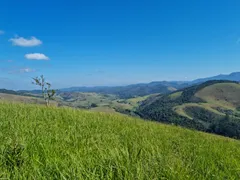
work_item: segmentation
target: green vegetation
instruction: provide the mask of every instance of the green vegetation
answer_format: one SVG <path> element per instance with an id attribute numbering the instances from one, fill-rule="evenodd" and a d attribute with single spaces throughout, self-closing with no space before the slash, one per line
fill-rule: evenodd
<path id="1" fill-rule="evenodd" d="M 196 97 L 198 97 L 209 103 L 214 104 L 221 107 L 235 110 L 240 104 L 240 85 L 236 83 L 218 83 L 211 86 L 206 87 L 202 89 L 196 93 Z"/>
<path id="2" fill-rule="evenodd" d="M 33 96 L 32 97 L 30 96 L 24 96 L 9 94 L 4 93 L 0 93 L 0 99 L 1 101 L 10 102 L 14 102 L 30 104 L 45 104 L 45 103 L 44 99 Z M 54 101 L 50 101 L 50 105 L 58 106 L 58 103 Z"/>
<path id="3" fill-rule="evenodd" d="M 214 125 L 215 126 L 220 127 L 219 122 L 222 122 L 222 120 L 226 114 L 231 115 L 232 119 L 230 123 L 223 128 L 232 128 L 233 124 L 240 124 L 240 114 L 238 108 L 240 105 L 240 84 L 235 82 L 229 81 L 210 81 L 205 83 L 198 85 L 186 88 L 180 91 L 173 93 L 169 95 L 164 95 L 160 97 L 156 97 L 155 100 L 151 99 L 148 99 L 142 103 L 140 107 L 138 108 L 137 113 L 140 117 L 148 119 L 152 119 L 158 121 L 180 125 L 186 127 L 209 132 L 212 132 L 233 137 L 240 137 L 240 135 L 236 129 L 235 133 L 225 133 L 223 134 L 220 130 L 212 129 Z M 238 125 L 235 127 L 240 127 Z"/>
<path id="4" fill-rule="evenodd" d="M 158 93 L 154 94 L 152 94 L 144 96 L 141 96 L 133 98 L 127 99 L 127 103 L 128 101 L 132 106 L 136 108 L 137 107 L 138 107 L 140 103 L 148 98 L 157 96 L 160 94 Z"/>
<path id="5" fill-rule="evenodd" d="M 53 89 L 51 89 L 51 85 L 48 81 L 47 83 L 43 75 L 42 75 L 39 77 L 33 78 L 33 80 L 32 84 L 39 86 L 40 86 L 43 99 L 45 100 L 47 106 L 51 105 L 50 104 L 50 100 L 53 100 L 53 98 L 56 93 L 57 92 Z"/>
<path id="6" fill-rule="evenodd" d="M 50 101 L 50 104 L 53 105 L 61 107 L 70 107 L 82 109 L 89 109 L 95 111 L 116 113 L 118 111 L 132 110 L 135 106 L 136 105 L 132 103 L 127 100 L 118 99 L 116 96 L 112 95 L 105 95 L 93 93 L 79 93 L 75 92 L 69 93 L 70 92 L 67 92 L 63 93 L 59 93 L 54 97 L 54 101 Z M 46 101 L 40 96 L 24 96 L 8 94 L 4 93 L 0 93 L 0 100 L 11 102 L 31 103 L 32 104 L 46 104 Z"/>
<path id="7" fill-rule="evenodd" d="M 163 125 L 159 123 L 149 122 L 121 115 L 100 113 L 76 110 L 68 108 L 62 108 L 17 104 L 0 103 L 0 175 L 0 179 L 110 179 L 185 179 L 239 179 L 240 159 L 240 142 L 235 140 L 168 125 Z"/>
<path id="8" fill-rule="evenodd" d="M 61 93 L 58 93 L 55 99 L 59 104 L 59 106 L 65 106 L 77 108 L 86 109 L 90 109 L 95 111 L 110 112 L 117 112 L 122 111 L 129 110 L 133 109 L 134 105 L 131 104 L 131 103 L 124 99 L 119 99 L 117 96 L 113 95 L 109 95 L 93 93 L 89 93 L 69 92 L 65 92 Z"/>
<path id="9" fill-rule="evenodd" d="M 169 97 L 172 99 L 176 99 L 182 95 L 182 91 L 178 91 L 178 92 L 170 94 Z"/>

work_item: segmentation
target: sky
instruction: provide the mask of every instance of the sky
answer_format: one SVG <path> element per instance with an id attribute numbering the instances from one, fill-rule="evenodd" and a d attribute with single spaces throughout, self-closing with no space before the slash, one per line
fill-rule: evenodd
<path id="1" fill-rule="evenodd" d="M 240 71 L 240 0 L 234 0 L 140 0 L 123 0 L 119 1 L 107 0 L 60 0 L 56 1 L 42 0 L 0 0 L 0 88 L 4 88 L 17 90 L 22 89 L 37 89 L 31 83 L 31 78 L 44 75 L 54 88 L 60 88 L 76 86 L 96 86 L 105 85 L 112 86 L 165 80 L 169 81 L 174 80 L 186 81 L 198 78 Z"/>

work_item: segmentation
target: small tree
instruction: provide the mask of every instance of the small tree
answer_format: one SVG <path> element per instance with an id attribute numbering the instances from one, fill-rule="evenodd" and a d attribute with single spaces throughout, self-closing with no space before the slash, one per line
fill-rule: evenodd
<path id="1" fill-rule="evenodd" d="M 49 106 L 49 103 L 52 98 L 53 100 L 53 97 L 56 93 L 56 91 L 52 89 L 51 90 L 51 85 L 50 83 L 45 81 L 45 79 L 43 75 L 39 76 L 41 77 L 32 78 L 33 80 L 32 84 L 34 84 L 41 87 L 42 95 L 45 101 L 47 106 Z"/>

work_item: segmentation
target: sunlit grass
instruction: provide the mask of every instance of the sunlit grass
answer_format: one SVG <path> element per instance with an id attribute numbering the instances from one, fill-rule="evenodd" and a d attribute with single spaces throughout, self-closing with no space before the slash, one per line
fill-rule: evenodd
<path id="1" fill-rule="evenodd" d="M 240 142 L 232 139 L 222 137 L 162 124 L 140 120 L 121 115 L 109 114 L 52 107 L 48 108 L 41 106 L 0 103 L 0 178 L 17 179 L 126 179 L 227 179 L 240 179 Z"/>

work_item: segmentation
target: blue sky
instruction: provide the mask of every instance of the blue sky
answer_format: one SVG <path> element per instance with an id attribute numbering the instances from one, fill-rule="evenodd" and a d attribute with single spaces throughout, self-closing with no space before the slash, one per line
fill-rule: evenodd
<path id="1" fill-rule="evenodd" d="M 0 88 L 17 89 L 31 89 L 36 87 L 31 85 L 31 78 L 43 74 L 50 80 L 56 88 L 73 86 L 120 85 L 161 80 L 191 80 L 196 78 L 229 73 L 240 70 L 240 15 L 239 11 L 240 1 L 236 0 L 204 0 L 200 1 L 190 0 L 164 0 L 117 1 L 107 0 L 91 0 L 87 1 L 67 0 L 51 1 L 43 0 L 39 1 L 25 0 L 1 0 L 0 5 Z"/>

